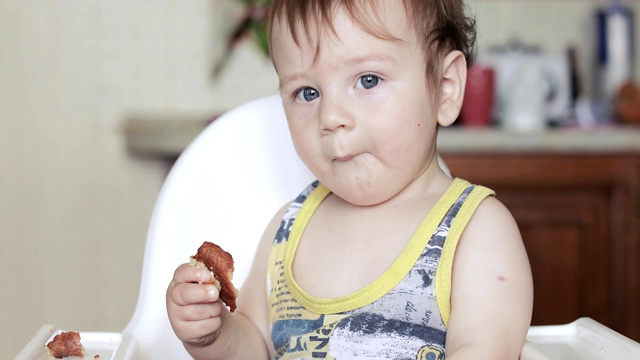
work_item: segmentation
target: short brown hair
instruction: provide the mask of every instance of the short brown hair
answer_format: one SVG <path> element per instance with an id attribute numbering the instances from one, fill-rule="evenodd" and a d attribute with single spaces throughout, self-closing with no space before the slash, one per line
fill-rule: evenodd
<path id="1" fill-rule="evenodd" d="M 422 45 L 425 56 L 426 66 L 426 72 L 431 84 L 435 86 L 439 84 L 439 68 L 443 55 L 454 50 L 460 50 L 465 56 L 468 66 L 472 64 L 475 57 L 475 44 L 476 38 L 475 19 L 466 15 L 466 6 L 462 0 L 402 0 L 411 25 L 416 32 L 418 39 L 422 39 Z M 358 26 L 372 35 L 383 39 L 397 40 L 382 27 L 379 21 L 371 25 L 366 14 L 367 6 L 376 13 L 376 3 L 370 0 L 273 0 L 268 15 L 268 29 L 270 41 L 275 20 L 283 21 L 287 24 L 297 45 L 301 45 L 298 31 L 300 27 L 308 38 L 312 24 L 326 24 L 335 35 L 332 21 L 333 15 L 338 7 L 342 7 Z"/>

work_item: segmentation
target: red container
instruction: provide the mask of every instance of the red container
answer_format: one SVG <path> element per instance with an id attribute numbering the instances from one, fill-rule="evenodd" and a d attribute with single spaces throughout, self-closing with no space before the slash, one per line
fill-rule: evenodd
<path id="1" fill-rule="evenodd" d="M 472 67 L 468 70 L 465 91 L 465 96 L 460 115 L 460 123 L 465 126 L 479 127 L 490 126 L 493 114 L 495 94 L 495 73 L 493 68 L 488 66 L 477 65 Z"/>

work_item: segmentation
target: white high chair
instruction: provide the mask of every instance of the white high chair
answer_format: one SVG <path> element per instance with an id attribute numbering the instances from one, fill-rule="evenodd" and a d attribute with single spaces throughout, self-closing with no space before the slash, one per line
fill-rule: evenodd
<path id="1" fill-rule="evenodd" d="M 176 267 L 187 261 L 204 240 L 214 241 L 233 255 L 235 262 L 234 285 L 239 288 L 247 275 L 259 240 L 265 227 L 273 215 L 282 205 L 291 200 L 315 178 L 299 159 L 293 147 L 279 95 L 271 95 L 246 104 L 223 115 L 206 128 L 182 154 L 171 170 L 158 197 L 148 233 L 139 299 L 134 315 L 124 332 L 132 335 L 139 341 L 139 359 L 173 359 L 188 358 L 186 351 L 171 329 L 165 308 L 165 291 Z M 440 166 L 449 171 L 441 161 Z"/>

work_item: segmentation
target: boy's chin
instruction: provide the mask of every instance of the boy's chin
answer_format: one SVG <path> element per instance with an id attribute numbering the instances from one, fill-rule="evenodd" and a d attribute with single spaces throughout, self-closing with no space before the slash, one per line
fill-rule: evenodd
<path id="1" fill-rule="evenodd" d="M 385 202 L 392 198 L 395 194 L 390 192 L 381 185 L 376 185 L 365 183 L 352 186 L 347 189 L 340 189 L 332 190 L 333 193 L 345 201 L 353 205 L 366 207 L 367 206 L 374 206 Z"/>

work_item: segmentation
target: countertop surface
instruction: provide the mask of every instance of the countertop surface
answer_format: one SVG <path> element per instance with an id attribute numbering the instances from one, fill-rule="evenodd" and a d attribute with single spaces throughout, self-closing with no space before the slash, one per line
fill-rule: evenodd
<path id="1" fill-rule="evenodd" d="M 438 150 L 443 153 L 498 153 L 511 152 L 524 153 L 528 152 L 539 153 L 640 153 L 640 127 L 606 127 L 594 129 L 563 128 L 551 129 L 536 133 L 515 133 L 493 128 L 470 128 L 457 127 L 441 129 L 438 140 Z"/>
<path id="2" fill-rule="evenodd" d="M 551 129 L 536 133 L 514 133 L 494 128 L 472 128 L 456 126 L 455 127 L 439 129 L 438 148 L 441 153 L 634 153 L 640 154 L 640 127 L 606 127 L 588 130 L 573 128 Z M 127 120 L 122 128 L 128 150 L 134 155 L 170 159 L 175 159 L 212 120 L 205 117 L 175 117 L 171 118 L 136 118 Z"/>

